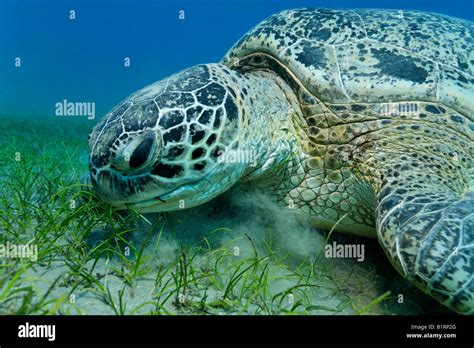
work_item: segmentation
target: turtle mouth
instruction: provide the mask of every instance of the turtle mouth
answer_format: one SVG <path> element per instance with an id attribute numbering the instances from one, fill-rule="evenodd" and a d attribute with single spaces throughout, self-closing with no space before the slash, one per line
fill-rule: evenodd
<path id="1" fill-rule="evenodd" d="M 190 207 L 191 202 L 196 201 L 195 197 L 199 194 L 199 183 L 202 179 L 181 185 L 169 191 L 148 199 L 131 203 L 126 203 L 124 207 L 141 212 L 158 212 L 182 209 L 185 207 Z"/>
<path id="2" fill-rule="evenodd" d="M 142 186 L 140 192 L 132 196 L 125 197 L 117 191 L 112 191 L 116 194 L 110 194 L 111 191 L 104 189 L 101 196 L 99 192 L 99 197 L 103 200 L 119 209 L 130 209 L 142 213 L 153 213 L 180 210 L 194 207 L 209 201 L 232 186 L 241 174 L 232 167 L 227 168 L 215 167 L 205 175 L 199 178 L 195 178 L 174 187 L 164 187 L 157 182 Z M 107 184 L 97 185 L 100 187 L 109 186 L 108 181 Z"/>
<path id="3" fill-rule="evenodd" d="M 141 185 L 139 191 L 131 195 L 121 191 L 117 186 L 117 182 L 125 181 L 130 177 L 125 177 L 119 172 L 110 168 L 107 172 L 112 173 L 112 180 L 110 174 L 105 181 L 101 176 L 94 178 L 96 192 L 103 201 L 119 209 L 130 209 L 142 212 L 156 212 L 182 209 L 184 205 L 186 208 L 191 206 L 191 202 L 197 202 L 209 189 L 210 182 L 207 177 L 213 173 L 211 171 L 204 176 L 173 186 L 169 183 L 149 179 L 149 183 Z M 140 177 L 134 181 L 140 183 Z M 118 185 L 126 188 L 129 185 Z"/>

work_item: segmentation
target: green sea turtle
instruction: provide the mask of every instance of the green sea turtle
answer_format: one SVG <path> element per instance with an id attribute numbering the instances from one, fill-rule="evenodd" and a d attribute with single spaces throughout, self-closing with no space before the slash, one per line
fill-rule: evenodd
<path id="1" fill-rule="evenodd" d="M 218 64 L 198 65 L 137 91 L 121 103 L 95 126 L 89 137 L 91 180 L 98 195 L 105 201 L 119 208 L 131 207 L 141 212 L 160 212 L 192 207 L 208 201 L 239 183 L 268 193 L 274 200 L 306 217 L 310 224 L 327 229 L 336 225 L 336 231 L 377 237 L 392 264 L 401 274 L 440 302 L 460 313 L 474 313 L 474 165 L 474 25 L 470 22 L 441 15 L 413 11 L 369 10 L 296 9 L 284 11 L 268 18 L 242 37 Z"/>

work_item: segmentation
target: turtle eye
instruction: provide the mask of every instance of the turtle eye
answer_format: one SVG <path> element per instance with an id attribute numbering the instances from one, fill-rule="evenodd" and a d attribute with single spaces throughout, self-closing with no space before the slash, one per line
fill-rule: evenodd
<path id="1" fill-rule="evenodd" d="M 142 133 L 132 137 L 124 134 L 117 138 L 111 149 L 110 160 L 112 168 L 119 171 L 124 172 L 136 173 L 155 164 L 161 155 L 161 145 L 159 135 L 153 131 L 146 131 L 144 134 Z"/>
<path id="2" fill-rule="evenodd" d="M 136 147 L 132 154 L 130 158 L 130 162 L 129 163 L 131 168 L 137 168 L 143 165 L 147 160 L 150 154 L 150 151 L 152 147 L 153 143 L 153 138 L 151 137 L 147 137 Z"/>
<path id="3" fill-rule="evenodd" d="M 89 148 L 92 150 L 91 148 L 92 146 L 91 141 L 92 137 L 92 133 L 91 131 L 88 135 L 87 141 L 88 141 Z"/>

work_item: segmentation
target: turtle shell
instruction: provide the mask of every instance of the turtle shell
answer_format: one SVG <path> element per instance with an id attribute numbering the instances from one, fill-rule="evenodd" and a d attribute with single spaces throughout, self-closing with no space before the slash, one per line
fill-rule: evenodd
<path id="1" fill-rule="evenodd" d="M 454 109 L 473 120 L 474 108 L 474 23 L 438 14 L 413 11 L 382 10 L 308 9 L 297 9 L 280 12 L 263 21 L 240 39 L 223 58 L 222 63 L 238 69 L 250 69 L 264 67 L 277 70 L 301 85 L 320 100 L 329 103 L 379 103 L 403 101 L 421 101 L 441 103 Z"/>

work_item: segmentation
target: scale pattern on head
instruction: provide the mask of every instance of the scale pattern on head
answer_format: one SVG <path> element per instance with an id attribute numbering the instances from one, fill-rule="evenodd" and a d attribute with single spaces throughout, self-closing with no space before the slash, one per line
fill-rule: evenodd
<path id="1" fill-rule="evenodd" d="M 228 149 L 237 147 L 239 141 L 238 128 L 242 97 L 234 72 L 224 67 L 217 69 L 212 65 L 200 65 L 188 69 L 165 80 L 153 84 L 134 93 L 108 114 L 95 126 L 90 135 L 91 158 L 90 163 L 92 180 L 105 200 L 115 203 L 122 202 L 134 202 L 149 198 L 150 192 L 168 191 L 176 185 L 200 179 L 213 169 L 220 154 Z"/>

